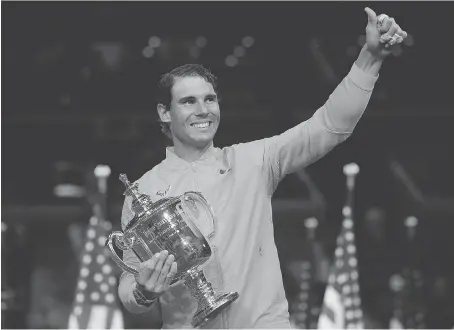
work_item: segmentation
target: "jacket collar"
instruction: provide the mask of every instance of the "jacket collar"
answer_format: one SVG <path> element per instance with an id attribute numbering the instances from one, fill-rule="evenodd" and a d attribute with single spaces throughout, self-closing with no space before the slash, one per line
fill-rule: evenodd
<path id="1" fill-rule="evenodd" d="M 219 153 L 219 149 L 214 147 L 213 142 L 211 144 L 201 157 L 194 162 L 190 162 L 183 159 L 178 156 L 174 151 L 174 147 L 166 147 L 166 157 L 163 163 L 164 163 L 165 167 L 175 169 L 181 169 L 185 168 L 189 166 L 193 163 L 204 162 L 214 162 L 217 160 Z"/>

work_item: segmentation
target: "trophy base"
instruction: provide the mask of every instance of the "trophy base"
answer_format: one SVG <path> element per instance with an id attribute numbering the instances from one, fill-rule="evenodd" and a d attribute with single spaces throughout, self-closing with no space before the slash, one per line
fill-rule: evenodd
<path id="1" fill-rule="evenodd" d="M 210 305 L 206 306 L 202 309 L 196 311 L 196 312 L 191 323 L 194 328 L 202 326 L 203 324 L 217 316 L 221 311 L 227 307 L 236 300 L 240 295 L 236 292 L 227 293 L 221 294 L 217 296 L 214 302 Z"/>

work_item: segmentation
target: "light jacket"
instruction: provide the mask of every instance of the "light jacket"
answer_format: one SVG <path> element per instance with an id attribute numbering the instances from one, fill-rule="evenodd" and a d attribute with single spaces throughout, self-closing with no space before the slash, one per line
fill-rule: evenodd
<path id="1" fill-rule="evenodd" d="M 271 198 L 279 182 L 285 175 L 310 164 L 323 156 L 350 135 L 369 102 L 371 92 L 378 77 L 371 76 L 362 71 L 354 64 L 349 73 L 337 87 L 323 106 L 317 110 L 311 118 L 279 135 L 247 143 L 243 143 L 220 149 L 211 146 L 201 158 L 194 162 L 188 162 L 180 158 L 169 147 L 163 161 L 145 174 L 138 181 L 140 191 L 151 196 L 154 201 L 159 200 L 164 194 L 168 197 L 179 196 L 188 191 L 197 191 L 202 193 L 212 207 L 216 217 L 214 223 L 198 224 L 213 249 L 212 257 L 204 269 L 205 275 L 216 291 L 238 292 L 240 296 L 235 302 L 212 321 L 206 324 L 204 328 L 290 328 L 288 306 L 285 295 L 279 261 L 273 233 Z M 137 304 L 132 293 L 135 282 L 134 275 L 123 273 L 119 286 L 119 296 L 126 308 L 133 313 L 145 312 L 161 303 L 163 328 L 191 328 L 190 322 L 197 306 L 184 285 L 177 285 L 161 296 L 158 303 L 148 308 Z M 131 200 L 126 197 L 121 220 L 123 229 L 133 216 L 130 207 Z M 139 260 L 132 251 L 125 251 L 124 262 L 138 266 Z"/>

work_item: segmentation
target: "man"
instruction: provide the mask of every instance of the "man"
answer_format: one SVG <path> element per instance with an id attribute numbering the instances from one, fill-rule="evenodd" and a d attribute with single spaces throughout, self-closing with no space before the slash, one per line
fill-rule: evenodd
<path id="1" fill-rule="evenodd" d="M 204 269 L 205 274 L 215 290 L 227 292 L 236 291 L 240 296 L 234 303 L 203 327 L 210 328 L 290 328 L 289 317 L 278 257 L 273 235 L 271 198 L 280 180 L 286 175 L 319 159 L 349 136 L 366 108 L 382 62 L 407 35 L 392 19 L 383 14 L 378 17 L 371 9 L 365 8 L 369 20 L 366 29 L 367 40 L 350 72 L 335 90 L 328 100 L 310 119 L 279 135 L 273 137 L 220 149 L 213 147 L 213 139 L 220 121 L 220 112 L 216 91 L 216 78 L 200 65 L 184 65 L 163 76 L 159 86 L 161 94 L 157 110 L 164 130 L 173 140 L 173 147 L 167 148 L 166 159 L 139 179 L 139 190 L 157 200 L 165 196 L 178 196 L 188 191 L 200 191 L 212 207 L 216 216 L 214 224 L 200 230 L 206 234 L 213 249 L 213 256 Z M 155 308 L 161 308 L 164 328 L 188 328 L 197 306 L 182 283 L 168 287 L 172 277 L 176 272 L 175 258 L 164 251 L 143 263 L 130 251 L 124 251 L 124 261 L 139 268 L 140 272 L 137 277 L 124 272 L 120 281 L 119 294 L 124 305 L 130 312 L 137 313 L 145 312 Z M 123 209 L 122 220 L 123 229 L 133 216 L 130 207 L 131 201 L 127 196 Z"/>

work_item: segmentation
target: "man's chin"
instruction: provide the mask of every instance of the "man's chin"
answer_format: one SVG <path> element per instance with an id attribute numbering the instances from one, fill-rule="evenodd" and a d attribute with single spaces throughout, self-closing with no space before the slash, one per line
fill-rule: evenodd
<path id="1" fill-rule="evenodd" d="M 202 148 L 213 142 L 213 136 L 210 136 L 210 137 L 194 139 L 193 142 L 193 144 L 199 148 Z"/>

